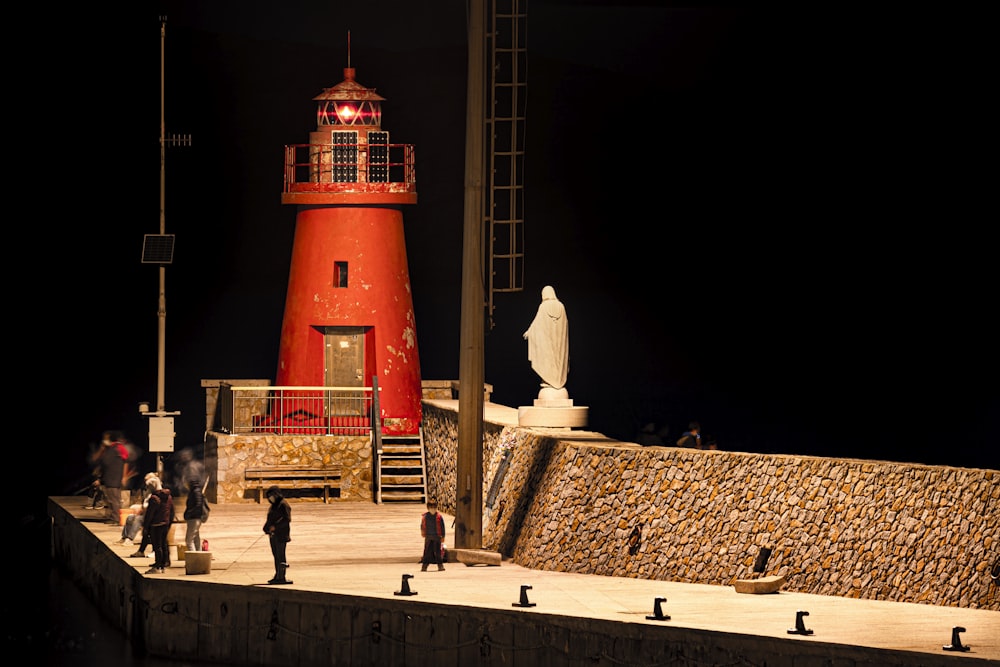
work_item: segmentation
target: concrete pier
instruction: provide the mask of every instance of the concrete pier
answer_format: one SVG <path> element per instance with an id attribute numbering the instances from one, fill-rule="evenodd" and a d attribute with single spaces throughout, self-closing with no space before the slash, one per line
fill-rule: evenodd
<path id="1" fill-rule="evenodd" d="M 817 665 L 1000 665 L 1000 611 L 857 599 L 781 591 L 765 595 L 742 595 L 729 585 L 686 584 L 633 578 L 532 570 L 505 560 L 499 565 L 470 565 L 449 561 L 444 572 L 419 572 L 421 504 L 377 505 L 363 502 L 293 503 L 292 540 L 288 547 L 290 586 L 267 585 L 274 568 L 262 527 L 266 509 L 254 503 L 217 505 L 201 533 L 211 543 L 211 566 L 189 575 L 184 562 L 174 562 L 165 574 L 144 575 L 153 560 L 128 558 L 136 547 L 114 545 L 121 528 L 102 523 L 80 496 L 49 498 L 54 557 L 140 653 L 159 657 L 240 665 L 508 665 Z M 398 596 L 404 574 L 412 595 Z M 524 585 L 531 606 L 519 605 Z M 955 627 L 964 650 L 954 650 Z M 800 623 L 810 634 L 793 632 Z"/>

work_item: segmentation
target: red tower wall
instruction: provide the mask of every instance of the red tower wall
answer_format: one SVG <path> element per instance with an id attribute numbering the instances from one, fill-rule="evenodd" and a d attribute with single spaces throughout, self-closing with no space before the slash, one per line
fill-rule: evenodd
<path id="1" fill-rule="evenodd" d="M 276 384 L 283 386 L 324 386 L 324 336 L 316 327 L 364 327 L 366 331 L 366 387 L 371 384 L 371 373 L 379 377 L 381 411 L 387 433 L 417 433 L 421 419 L 421 376 L 401 210 L 397 207 L 344 206 L 302 206 L 298 212 L 281 338 Z M 335 262 L 347 262 L 348 282 L 347 287 L 335 287 Z"/>

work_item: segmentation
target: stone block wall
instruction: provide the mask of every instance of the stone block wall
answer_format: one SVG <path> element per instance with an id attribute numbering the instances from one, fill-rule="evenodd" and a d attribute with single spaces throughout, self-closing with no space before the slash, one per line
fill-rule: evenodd
<path id="1" fill-rule="evenodd" d="M 1000 610 L 1000 592 L 990 573 L 1000 559 L 1000 471 L 860 460 L 637 446 L 582 432 L 577 440 L 534 429 L 485 424 L 483 497 L 488 500 L 483 517 L 484 548 L 495 549 L 522 566 L 535 569 L 721 585 L 752 577 L 753 562 L 762 546 L 772 550 L 764 575 L 785 575 L 784 590 L 824 595 Z M 457 413 L 425 403 L 423 417 L 429 473 L 428 493 L 437 497 L 444 511 L 454 514 Z"/>
<path id="2" fill-rule="evenodd" d="M 208 436 L 205 448 L 205 465 L 212 475 L 206 494 L 211 502 L 230 503 L 256 501 L 257 492 L 255 486 L 246 482 L 244 472 L 247 468 L 286 465 L 320 468 L 331 465 L 342 465 L 339 500 L 373 501 L 372 461 L 373 456 L 370 436 L 322 436 L 265 434 L 255 435 L 242 434 L 237 436 L 212 432 Z M 322 501 L 318 495 L 314 500 Z"/>

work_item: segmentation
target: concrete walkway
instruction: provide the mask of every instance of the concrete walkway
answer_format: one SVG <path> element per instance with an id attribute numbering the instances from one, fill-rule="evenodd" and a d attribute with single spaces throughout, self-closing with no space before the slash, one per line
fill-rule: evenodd
<path id="1" fill-rule="evenodd" d="M 418 522 L 424 505 L 293 501 L 292 541 L 288 548 L 290 585 L 271 589 L 294 589 L 397 600 L 406 574 L 412 601 L 549 614 L 633 624 L 659 624 L 753 637 L 781 638 L 791 642 L 814 642 L 920 653 L 918 664 L 1000 664 L 1000 612 L 904 603 L 839 598 L 781 591 L 765 595 L 740 594 L 729 585 L 703 585 L 530 570 L 505 560 L 500 566 L 447 564 L 446 570 L 421 572 L 418 562 L 422 548 Z M 202 537 L 208 539 L 212 557 L 209 573 L 187 574 L 184 562 L 175 559 L 166 573 L 146 576 L 240 585 L 265 585 L 274 573 L 268 543 L 262 532 L 266 504 L 214 505 L 210 521 L 202 527 Z M 85 498 L 75 496 L 50 499 L 85 524 L 115 554 L 144 574 L 153 560 L 128 558 L 137 547 L 113 544 L 120 536 L 120 528 L 99 522 L 98 512 L 84 508 Z M 969 651 L 948 651 L 955 627 L 961 627 L 960 642 Z M 184 524 L 175 526 L 175 541 L 183 542 Z M 812 634 L 788 633 L 798 622 Z M 658 598 L 662 618 L 653 618 Z M 453 536 L 449 535 L 445 543 L 453 549 Z M 451 532 L 452 516 L 445 522 Z M 519 605 L 525 598 L 530 606 Z"/>

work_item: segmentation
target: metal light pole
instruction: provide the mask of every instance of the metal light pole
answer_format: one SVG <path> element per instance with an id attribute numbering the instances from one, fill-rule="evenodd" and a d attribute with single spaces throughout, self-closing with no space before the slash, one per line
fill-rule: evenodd
<path id="1" fill-rule="evenodd" d="M 165 130 L 165 107 L 164 103 L 165 75 L 164 67 L 165 47 L 165 16 L 161 16 L 160 117 L 160 210 L 158 235 L 144 235 L 142 262 L 159 264 L 158 323 L 157 401 L 155 411 L 150 412 L 148 403 L 142 402 L 139 406 L 139 413 L 149 418 L 149 452 L 157 452 L 157 472 L 162 478 L 163 468 L 162 452 L 172 452 L 174 448 L 174 416 L 181 413 L 165 411 L 165 387 L 166 281 L 166 265 L 172 262 L 174 236 L 166 234 L 165 217 L 165 157 L 167 144 L 190 145 L 190 135 L 167 137 Z"/>

